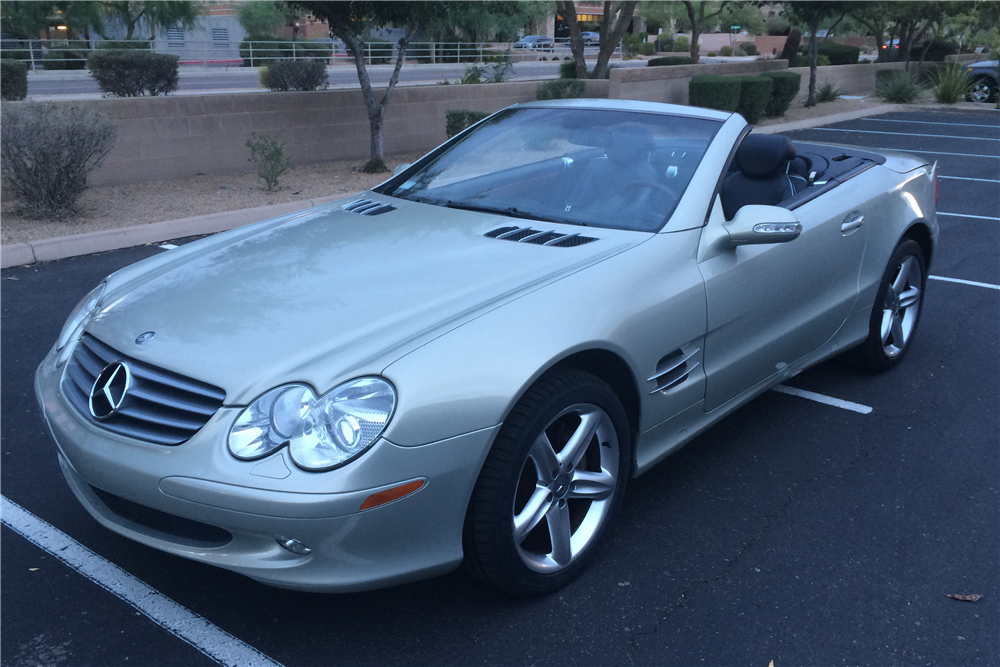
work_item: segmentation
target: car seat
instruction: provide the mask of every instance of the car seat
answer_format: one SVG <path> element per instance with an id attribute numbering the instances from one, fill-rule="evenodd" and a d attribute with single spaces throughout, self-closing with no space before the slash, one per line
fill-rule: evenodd
<path id="1" fill-rule="evenodd" d="M 806 178 L 795 173 L 791 166 L 797 155 L 792 140 L 780 135 L 758 135 L 750 134 L 745 137 L 736 152 L 735 160 L 738 170 L 727 175 L 721 191 L 721 202 L 726 219 L 731 220 L 740 208 L 749 204 L 775 205 L 801 191 L 807 184 Z"/>

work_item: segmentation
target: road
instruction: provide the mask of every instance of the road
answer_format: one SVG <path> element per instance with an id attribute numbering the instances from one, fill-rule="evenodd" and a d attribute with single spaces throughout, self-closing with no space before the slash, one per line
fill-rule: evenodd
<path id="1" fill-rule="evenodd" d="M 257 90 L 261 89 L 256 68 L 206 68 L 198 66 L 181 67 L 178 91 L 183 92 Z M 42 72 L 29 74 L 28 89 L 29 96 L 75 95 L 101 93 L 97 83 L 84 71 L 72 72 Z M 445 80 L 457 81 L 461 79 L 470 64 L 451 65 L 406 65 L 401 69 L 399 80 L 401 84 L 435 82 Z M 527 78 L 553 78 L 558 76 L 559 61 L 515 63 L 513 76 Z M 359 87 L 357 70 L 352 65 L 341 64 L 327 68 L 330 87 Z M 367 68 L 374 86 L 386 86 L 392 73 L 392 66 L 380 65 Z M 633 67 L 645 66 L 645 61 L 615 62 L 615 66 Z"/>
<path id="2" fill-rule="evenodd" d="M 31 377 L 76 301 L 110 271 L 169 249 L 147 246 L 3 270 L 0 451 L 3 498 L 32 513 L 29 529 L 11 530 L 14 515 L 4 512 L 2 574 L 3 587 L 1 663 L 11 667 L 41 664 L 176 665 L 246 664 L 247 649 L 263 652 L 259 664 L 306 665 L 471 664 L 682 665 L 999 665 L 996 619 L 1000 610 L 1000 449 L 1000 340 L 996 334 L 1000 313 L 1000 118 L 994 113 L 899 113 L 789 134 L 794 139 L 922 151 L 939 161 L 941 244 L 930 271 L 920 328 L 904 363 L 887 375 L 862 374 L 833 360 L 793 378 L 789 386 L 871 407 L 868 415 L 772 391 L 736 412 L 654 470 L 630 482 L 622 509 L 596 560 L 580 579 L 552 596 L 512 600 L 459 572 L 388 590 L 341 596 L 296 593 L 269 588 L 238 575 L 170 556 L 119 537 L 94 521 L 75 500 L 61 475 L 34 397 Z M 201 639 L 189 643 L 178 638 L 184 615 L 164 603 L 147 616 L 85 575 L 59 560 L 80 546 L 90 549 L 126 589 L 195 614 Z M 21 534 L 45 531 L 48 525 L 65 533 L 66 541 L 41 549 Z M 950 593 L 979 593 L 980 602 L 960 602 L 944 597 Z"/>

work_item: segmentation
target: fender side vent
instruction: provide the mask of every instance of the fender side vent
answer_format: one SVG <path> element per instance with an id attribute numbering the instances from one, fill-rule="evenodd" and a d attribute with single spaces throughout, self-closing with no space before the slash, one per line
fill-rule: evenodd
<path id="1" fill-rule="evenodd" d="M 486 233 L 485 237 L 545 246 L 572 247 L 598 240 L 596 238 L 580 236 L 578 233 L 564 234 L 550 230 L 546 231 L 541 231 L 530 228 L 508 227 L 498 228 Z"/>
<path id="2" fill-rule="evenodd" d="M 344 210 L 364 215 L 372 216 L 379 215 L 396 210 L 394 206 L 380 202 L 366 199 L 360 199 L 346 204 L 341 207 Z"/>
<path id="3" fill-rule="evenodd" d="M 683 383 L 700 362 L 691 362 L 692 358 L 700 352 L 700 348 L 697 348 L 685 355 L 682 350 L 678 349 L 661 359 L 657 365 L 656 372 L 646 380 L 655 383 L 655 388 L 648 393 L 652 394 L 659 392 L 665 393 Z"/>

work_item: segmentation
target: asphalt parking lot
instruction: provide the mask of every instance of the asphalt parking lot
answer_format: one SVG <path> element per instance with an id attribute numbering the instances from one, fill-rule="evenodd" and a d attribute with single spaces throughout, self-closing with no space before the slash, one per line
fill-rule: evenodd
<path id="1" fill-rule="evenodd" d="M 460 573 L 387 590 L 340 596 L 297 593 L 270 588 L 234 574 L 167 555 L 121 538 L 100 526 L 77 504 L 62 476 L 33 395 L 32 376 L 75 303 L 108 272 L 168 249 L 146 246 L 2 271 L 0 456 L 3 503 L 0 664 L 6 665 L 378 665 L 637 664 L 670 665 L 984 665 L 1000 665 L 1000 334 L 1000 111 L 895 113 L 788 134 L 793 139 L 917 152 L 939 161 L 941 240 L 930 273 L 920 328 L 906 360 L 889 375 L 866 375 L 831 360 L 789 381 L 793 388 L 872 409 L 868 412 L 771 391 L 739 410 L 656 469 L 630 483 L 624 504 L 593 568 L 557 595 L 524 601 L 507 598 Z M 945 598 L 945 594 L 981 594 L 978 603 Z"/>

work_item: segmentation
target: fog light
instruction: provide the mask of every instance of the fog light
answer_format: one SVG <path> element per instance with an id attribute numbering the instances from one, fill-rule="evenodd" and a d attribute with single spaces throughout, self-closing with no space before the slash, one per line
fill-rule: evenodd
<path id="1" fill-rule="evenodd" d="M 282 536 L 277 536 L 276 539 L 279 545 L 290 552 L 297 555 L 308 555 L 313 550 L 300 542 L 300 541 Z"/>

